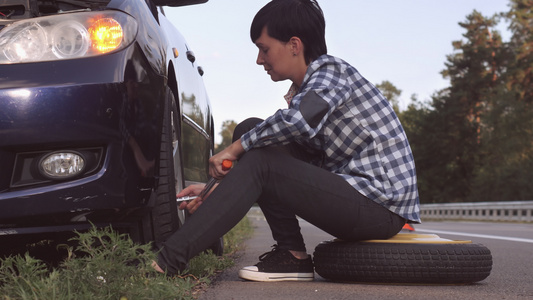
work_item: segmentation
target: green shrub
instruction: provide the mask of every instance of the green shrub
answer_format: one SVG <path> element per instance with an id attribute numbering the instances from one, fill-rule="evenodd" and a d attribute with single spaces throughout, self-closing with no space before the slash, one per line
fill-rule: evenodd
<path id="1" fill-rule="evenodd" d="M 100 229 L 93 228 L 86 233 L 78 233 L 74 239 L 76 246 L 72 247 L 66 246 L 68 255 L 59 267 L 50 269 L 43 261 L 33 258 L 29 254 L 12 256 L 0 260 L 0 300 L 21 299 L 53 299 L 57 300 L 68 299 L 114 299 L 194 299 L 198 292 L 210 282 L 209 278 L 221 270 L 233 265 L 232 255 L 216 256 L 210 253 L 203 253 L 191 260 L 188 275 L 171 277 L 158 273 L 150 266 L 156 255 L 151 250 L 150 245 L 137 245 L 127 235 L 117 233 L 110 228 Z M 228 252 L 235 253 L 243 239 L 250 234 L 250 227 L 246 218 L 224 238 Z"/>

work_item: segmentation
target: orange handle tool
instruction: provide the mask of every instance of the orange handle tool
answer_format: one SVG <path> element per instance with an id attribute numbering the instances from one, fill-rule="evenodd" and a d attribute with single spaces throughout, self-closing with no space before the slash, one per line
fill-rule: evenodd
<path id="1" fill-rule="evenodd" d="M 175 199 L 179 202 L 192 200 L 198 197 L 204 198 L 204 197 L 212 188 L 218 181 L 218 180 L 214 178 L 210 178 L 206 185 L 203 190 L 202 190 L 198 196 L 194 196 L 190 197 L 188 196 Z M 229 170 L 233 166 L 233 162 L 230 160 L 223 160 L 222 165 L 222 169 L 225 171 Z"/>
<path id="2" fill-rule="evenodd" d="M 206 184 L 206 185 L 199 195 L 203 200 L 204 198 L 204 197 L 213 187 L 218 181 L 217 179 L 213 178 L 211 178 Z M 225 171 L 229 170 L 233 166 L 233 162 L 230 160 L 223 160 L 222 165 L 222 169 Z"/>
<path id="3" fill-rule="evenodd" d="M 232 165 L 233 167 L 233 162 L 230 160 L 226 160 L 228 159 L 224 160 L 223 159 L 222 165 L 222 169 L 225 171 L 231 169 Z"/>

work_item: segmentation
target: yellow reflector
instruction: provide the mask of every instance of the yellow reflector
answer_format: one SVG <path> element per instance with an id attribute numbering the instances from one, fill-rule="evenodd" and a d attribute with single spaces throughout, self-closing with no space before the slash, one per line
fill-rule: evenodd
<path id="1" fill-rule="evenodd" d="M 115 20 L 111 18 L 103 18 L 95 21 L 90 27 L 88 31 L 92 42 L 92 48 L 101 53 L 106 53 L 111 51 L 119 47 L 122 41 L 123 37 L 123 32 L 122 28 L 119 23 Z"/>

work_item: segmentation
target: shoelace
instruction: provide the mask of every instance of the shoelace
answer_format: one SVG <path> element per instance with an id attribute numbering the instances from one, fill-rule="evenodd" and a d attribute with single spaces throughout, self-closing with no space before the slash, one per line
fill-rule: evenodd
<path id="1" fill-rule="evenodd" d="M 273 249 L 271 251 L 264 253 L 263 254 L 259 256 L 259 260 L 262 261 L 266 260 L 267 259 L 274 254 L 280 250 L 277 244 L 276 244 L 272 246 Z"/>

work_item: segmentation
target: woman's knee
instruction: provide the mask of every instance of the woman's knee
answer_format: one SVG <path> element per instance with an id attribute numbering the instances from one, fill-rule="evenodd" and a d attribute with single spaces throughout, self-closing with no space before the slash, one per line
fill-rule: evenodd
<path id="1" fill-rule="evenodd" d="M 253 149 L 247 152 L 239 159 L 238 164 L 242 168 L 248 170 L 244 172 L 248 172 L 251 177 L 253 173 L 254 174 L 266 180 L 270 178 L 270 174 L 274 171 L 279 171 L 279 169 L 283 168 L 283 165 L 286 159 L 287 154 L 285 153 L 277 147 L 263 147 L 259 148 Z"/>
<path id="2" fill-rule="evenodd" d="M 255 126 L 263 121 L 263 119 L 257 118 L 248 118 L 240 123 L 236 126 L 233 133 L 232 142 L 234 142 L 239 139 L 242 135 L 254 128 Z"/>
<path id="3" fill-rule="evenodd" d="M 253 149 L 247 152 L 239 159 L 239 163 L 247 161 L 245 162 L 247 163 L 251 163 L 255 165 L 262 164 L 266 164 L 280 154 L 275 154 L 280 151 L 274 148 L 277 148 L 275 147 L 261 147 L 263 148 L 259 148 Z"/>

